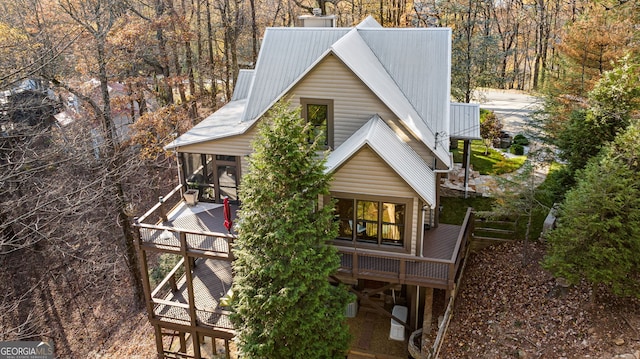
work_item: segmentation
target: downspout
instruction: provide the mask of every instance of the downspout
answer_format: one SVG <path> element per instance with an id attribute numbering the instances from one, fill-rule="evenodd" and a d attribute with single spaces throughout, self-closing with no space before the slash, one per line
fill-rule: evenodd
<path id="1" fill-rule="evenodd" d="M 422 226 L 420 234 L 420 257 L 424 257 L 423 249 L 424 245 L 424 236 L 425 228 L 424 230 L 425 220 L 425 213 L 427 209 L 427 207 L 428 206 L 424 205 L 422 207 L 422 223 L 421 221 Z"/>
<path id="2" fill-rule="evenodd" d="M 419 326 L 419 307 L 420 299 L 419 301 L 420 294 L 419 296 L 420 291 L 420 287 L 418 284 L 416 287 L 416 309 L 415 307 L 416 313 L 415 312 L 416 320 L 416 324 L 415 328 L 417 329 Z"/>

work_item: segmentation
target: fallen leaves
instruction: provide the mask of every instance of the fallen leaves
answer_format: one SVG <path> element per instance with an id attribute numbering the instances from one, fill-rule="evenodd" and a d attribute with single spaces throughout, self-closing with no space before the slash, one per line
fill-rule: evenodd
<path id="1" fill-rule="evenodd" d="M 585 284 L 569 287 L 562 286 L 538 264 L 545 252 L 545 244 L 516 242 L 491 247 L 470 256 L 455 306 L 454 312 L 441 353 L 441 358 L 610 358 L 618 354 L 633 353 L 640 348 L 637 332 L 640 321 L 640 301 L 601 296 L 596 307 L 591 306 L 591 288 Z"/>

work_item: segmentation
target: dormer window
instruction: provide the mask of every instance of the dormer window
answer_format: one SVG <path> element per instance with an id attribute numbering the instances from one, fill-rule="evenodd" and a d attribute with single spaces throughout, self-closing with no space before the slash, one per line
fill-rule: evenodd
<path id="1" fill-rule="evenodd" d="M 312 130 L 309 136 L 309 143 L 312 143 L 316 136 L 320 135 L 320 144 L 325 146 L 323 148 L 333 148 L 333 100 L 327 99 L 300 98 L 302 110 L 301 116 L 308 121 L 312 126 Z"/>

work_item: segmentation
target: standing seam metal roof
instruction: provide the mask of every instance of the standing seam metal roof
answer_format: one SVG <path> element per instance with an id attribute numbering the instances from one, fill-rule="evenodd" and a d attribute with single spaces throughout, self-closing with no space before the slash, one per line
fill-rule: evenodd
<path id="1" fill-rule="evenodd" d="M 232 101 L 168 146 L 170 148 L 242 133 L 248 128 L 325 57 L 332 52 L 346 64 L 407 126 L 419 140 L 425 143 L 447 167 L 451 166 L 448 150 L 449 133 L 460 133 L 464 128 L 450 123 L 450 78 L 451 60 L 450 29 L 402 29 L 382 28 L 373 18 L 369 17 L 354 28 L 270 28 L 266 31 L 255 70 L 240 71 Z M 203 130 L 208 126 L 212 131 L 207 139 Z M 238 110 L 244 111 L 238 116 Z M 212 125 L 217 120 L 219 125 Z"/>
<path id="2" fill-rule="evenodd" d="M 254 75 L 254 70 L 245 69 L 241 69 L 238 74 L 238 77 L 235 83 L 234 92 L 232 96 L 231 101 L 241 100 L 242 99 L 246 99 L 252 84 Z"/>
<path id="3" fill-rule="evenodd" d="M 261 116 L 289 89 L 300 80 L 303 75 L 327 53 L 329 47 L 348 32 L 350 28 L 268 28 L 265 33 L 259 56 L 257 61 L 253 83 L 248 96 L 249 103 L 241 121 L 254 121 Z"/>
<path id="4" fill-rule="evenodd" d="M 435 142 L 435 133 L 425 121 L 420 120 L 420 116 L 415 110 L 412 104 L 410 103 L 378 59 L 360 36 L 356 28 L 335 43 L 332 47 L 334 54 L 338 57 L 391 109 L 408 127 L 418 139 L 427 144 Z M 448 156 L 445 156 L 442 160 L 446 163 Z"/>
<path id="5" fill-rule="evenodd" d="M 450 122 L 450 137 L 453 139 L 481 139 L 480 130 L 479 108 L 479 104 L 461 103 L 451 103 Z"/>

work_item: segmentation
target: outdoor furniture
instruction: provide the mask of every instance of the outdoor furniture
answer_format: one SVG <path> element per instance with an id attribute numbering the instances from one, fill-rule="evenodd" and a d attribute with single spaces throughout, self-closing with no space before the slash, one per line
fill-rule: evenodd
<path id="1" fill-rule="evenodd" d="M 405 341 L 405 328 L 403 324 L 397 322 L 395 319 L 391 319 L 391 325 L 389 337 L 390 340 Z M 408 308 L 404 306 L 397 305 L 393 306 L 392 315 L 406 323 L 408 312 Z"/>
<path id="2" fill-rule="evenodd" d="M 356 224 L 357 230 L 357 234 L 361 234 L 365 232 L 366 230 L 366 226 L 363 226 L 358 223 Z M 349 220 L 349 224 L 352 231 L 353 229 L 353 221 L 351 220 Z"/>

